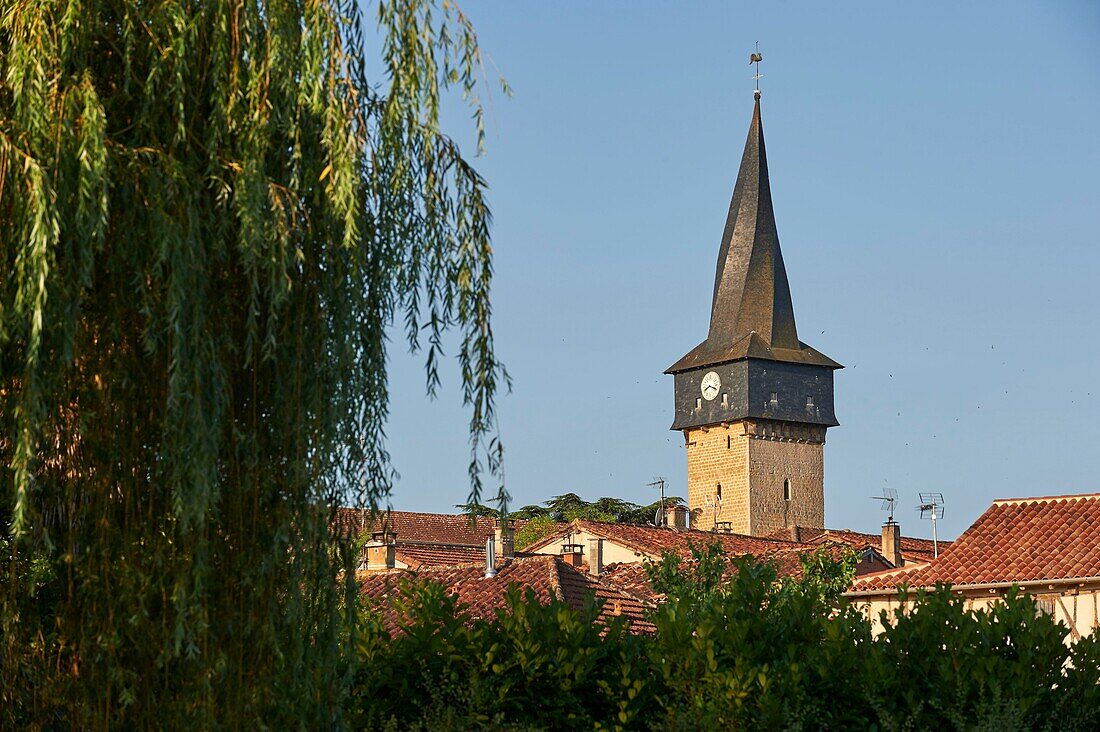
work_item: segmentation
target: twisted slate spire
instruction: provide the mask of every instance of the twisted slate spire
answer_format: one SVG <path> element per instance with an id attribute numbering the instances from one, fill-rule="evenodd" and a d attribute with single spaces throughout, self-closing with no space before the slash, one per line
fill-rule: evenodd
<path id="1" fill-rule="evenodd" d="M 838 364 L 798 340 L 790 291 L 779 242 L 772 204 L 760 108 L 760 95 L 757 91 L 752 119 L 722 237 L 716 271 L 709 332 L 706 340 L 667 371 L 672 373 L 690 368 L 748 357 L 816 364 L 839 368 Z"/>

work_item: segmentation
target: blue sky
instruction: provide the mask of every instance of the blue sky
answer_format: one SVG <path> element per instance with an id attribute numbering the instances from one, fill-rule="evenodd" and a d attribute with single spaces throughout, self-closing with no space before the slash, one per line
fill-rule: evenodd
<path id="1" fill-rule="evenodd" d="M 672 380 L 661 372 L 705 337 L 719 240 L 752 110 L 752 73 L 747 60 L 757 39 L 765 56 L 762 105 L 775 211 L 801 339 L 848 366 L 836 376 L 837 428 L 830 430 L 826 450 L 826 524 L 875 532 L 884 517 L 872 497 L 888 486 L 899 491 L 903 532 L 928 534 L 915 509 L 918 491 L 942 491 L 948 501 L 942 536 L 953 536 L 967 527 L 995 498 L 1100 491 L 1100 40 L 1100 3 L 599 3 L 464 2 L 486 55 L 514 87 L 514 97 L 492 96 L 487 153 L 477 163 L 491 185 L 496 260 L 495 325 L 498 349 L 514 380 L 514 392 L 499 399 L 507 487 L 517 506 L 571 491 L 591 499 L 607 494 L 645 503 L 658 497 L 645 483 L 662 474 L 675 494 L 686 495 L 686 461 L 680 433 L 672 433 Z M 439 399 L 425 397 L 422 361 L 395 340 L 391 354 L 393 401 L 388 443 L 400 478 L 391 502 L 399 509 L 447 511 L 467 495 L 467 414 L 462 410 L 457 367 L 448 366 Z M 470 138 L 465 112 L 455 108 L 447 123 L 462 141 Z"/>

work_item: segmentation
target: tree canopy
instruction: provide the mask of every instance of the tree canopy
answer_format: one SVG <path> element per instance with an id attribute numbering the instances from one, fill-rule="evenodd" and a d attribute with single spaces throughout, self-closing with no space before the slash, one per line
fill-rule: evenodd
<path id="1" fill-rule="evenodd" d="M 652 524 L 662 504 L 661 499 L 644 506 L 622 499 L 611 497 L 603 497 L 591 502 L 574 493 L 566 493 L 551 498 L 540 505 L 526 505 L 509 514 L 512 518 L 525 519 L 543 517 L 560 522 L 582 519 L 617 523 Z M 665 508 L 685 505 L 684 499 L 676 496 L 667 496 L 663 502 Z"/>
<path id="2" fill-rule="evenodd" d="M 494 430 L 493 396 L 504 374 L 494 355 L 489 295 L 492 272 L 486 184 L 439 125 L 440 104 L 449 87 L 471 104 L 480 136 L 482 70 L 474 30 L 453 3 L 422 0 L 378 0 L 378 34 L 365 32 L 354 0 L 234 0 L 218 3 L 14 0 L 0 9 L 0 479 L 1 571 L 0 726 L 144 727 L 330 727 L 339 719 L 355 599 L 347 542 L 331 533 L 335 505 L 384 503 L 392 485 L 383 432 L 387 413 L 386 333 L 395 323 L 425 356 L 429 392 L 436 390 L 444 332 L 456 328 L 464 396 L 470 410 L 472 502 L 501 457 Z"/>

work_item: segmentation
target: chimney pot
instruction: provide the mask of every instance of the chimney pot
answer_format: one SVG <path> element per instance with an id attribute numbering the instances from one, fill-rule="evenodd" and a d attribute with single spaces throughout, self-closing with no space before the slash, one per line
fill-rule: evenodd
<path id="1" fill-rule="evenodd" d="M 571 566 L 578 568 L 583 564 L 583 554 L 584 546 L 581 544 L 563 544 L 561 552 L 561 557 L 563 561 Z"/>
<path id="2" fill-rule="evenodd" d="M 495 539 L 489 536 L 486 540 L 486 558 L 485 579 L 491 579 L 497 575 L 495 551 Z"/>
<path id="3" fill-rule="evenodd" d="M 690 528 L 690 516 L 687 508 L 683 506 L 670 506 L 665 509 L 665 525 L 676 530 L 684 530 Z"/>
<path id="4" fill-rule="evenodd" d="M 507 519 L 501 520 L 498 519 L 495 523 L 494 534 L 494 539 L 496 543 L 497 549 L 501 558 L 510 558 L 514 557 L 514 525 L 512 521 Z"/>
<path id="5" fill-rule="evenodd" d="M 372 537 L 366 546 L 366 569 L 369 572 L 396 568 L 396 532 L 385 529 L 378 531 L 372 532 Z"/>
<path id="6" fill-rule="evenodd" d="M 588 570 L 589 574 L 596 576 L 600 575 L 603 571 L 603 538 L 593 537 L 588 541 Z"/>
<path id="7" fill-rule="evenodd" d="M 900 567 L 904 566 L 904 559 L 901 552 L 900 543 L 900 527 L 898 523 L 893 521 L 888 521 L 882 525 L 882 538 L 881 553 L 888 561 L 896 567 Z"/>

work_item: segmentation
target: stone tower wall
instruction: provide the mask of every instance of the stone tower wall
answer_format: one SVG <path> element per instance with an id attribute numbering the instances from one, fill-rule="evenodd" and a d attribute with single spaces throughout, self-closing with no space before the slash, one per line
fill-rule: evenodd
<path id="1" fill-rule="evenodd" d="M 733 423 L 685 430 L 688 465 L 688 501 L 692 514 L 693 527 L 706 530 L 718 523 L 729 522 L 732 532 L 764 536 L 794 525 L 809 528 L 824 528 L 823 464 L 825 428 L 779 422 L 745 420 Z M 717 483 L 722 485 L 722 500 L 717 513 L 710 503 L 715 495 Z M 784 499 L 784 480 L 791 481 L 791 500 Z"/>
<path id="2" fill-rule="evenodd" d="M 692 514 L 692 527 L 708 531 L 718 522 L 730 521 L 732 530 L 737 533 L 749 533 L 749 443 L 739 422 L 732 425 L 719 425 L 684 430 L 688 460 L 688 504 Z M 722 485 L 720 509 L 716 511 L 713 502 L 718 484 Z"/>

